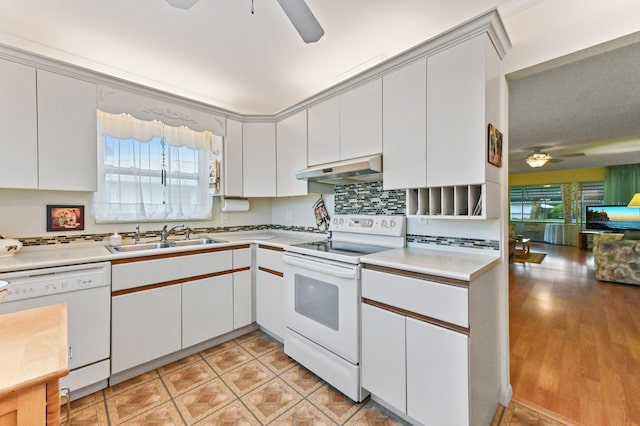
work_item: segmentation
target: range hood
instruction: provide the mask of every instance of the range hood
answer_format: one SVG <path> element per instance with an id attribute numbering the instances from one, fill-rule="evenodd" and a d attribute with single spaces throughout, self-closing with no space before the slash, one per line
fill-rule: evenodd
<path id="1" fill-rule="evenodd" d="M 329 163 L 313 166 L 296 172 L 296 179 L 329 184 L 346 184 L 360 182 L 372 182 L 382 180 L 382 154 L 375 155 Z"/>

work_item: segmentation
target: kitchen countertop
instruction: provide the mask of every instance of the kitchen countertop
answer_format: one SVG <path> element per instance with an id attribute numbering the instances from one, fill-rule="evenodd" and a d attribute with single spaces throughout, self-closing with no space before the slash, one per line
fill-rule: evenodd
<path id="1" fill-rule="evenodd" d="M 113 254 L 106 247 L 105 242 L 95 242 L 60 244 L 53 246 L 45 246 L 25 247 L 13 256 L 0 258 L 0 273 L 86 263 L 109 261 L 116 259 L 191 251 L 201 249 L 254 243 L 282 248 L 293 244 L 325 239 L 326 235 L 291 231 L 267 230 L 269 231 L 247 231 L 207 234 L 212 238 L 225 240 L 227 242 L 214 244 L 154 249 Z M 394 249 L 360 257 L 363 263 L 468 281 L 472 280 L 500 262 L 500 257 L 493 252 L 485 254 L 479 250 L 467 251 L 407 247 L 398 249 Z"/>
<path id="2" fill-rule="evenodd" d="M 155 249 L 112 254 L 106 247 L 106 242 L 95 242 L 60 244 L 49 246 L 43 246 L 25 247 L 14 255 L 0 258 L 0 273 L 86 263 L 109 261 L 116 259 L 191 251 L 201 249 L 256 243 L 284 248 L 289 245 L 298 243 L 325 239 L 325 234 L 273 230 L 275 231 L 247 231 L 206 234 L 211 238 L 227 240 L 226 242 L 213 244 Z M 132 242 L 124 240 L 124 245 Z"/>
<path id="3" fill-rule="evenodd" d="M 449 250 L 442 250 L 426 248 L 416 248 L 409 247 L 405 248 L 394 249 L 360 257 L 362 263 L 432 275 L 467 281 L 473 280 L 500 262 L 501 258 L 496 254 L 479 254 Z"/>

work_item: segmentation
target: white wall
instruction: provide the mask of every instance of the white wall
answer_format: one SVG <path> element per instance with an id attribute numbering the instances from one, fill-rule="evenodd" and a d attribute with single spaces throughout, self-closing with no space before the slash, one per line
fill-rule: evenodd
<path id="1" fill-rule="evenodd" d="M 137 223 L 101 224 L 96 224 L 91 213 L 92 198 L 93 193 L 83 192 L 0 189 L 0 234 L 19 238 L 82 234 L 109 233 L 116 229 L 120 232 L 133 232 Z M 223 223 L 219 198 L 215 197 L 213 207 L 213 220 L 205 221 L 191 221 L 187 223 L 193 228 L 200 227 L 212 227 L 271 224 L 271 199 L 250 199 L 251 211 L 240 213 L 228 213 L 228 223 Z M 85 205 L 85 231 L 57 232 L 46 232 L 46 204 L 79 205 Z M 160 223 L 140 223 L 142 231 L 149 230 L 159 230 L 165 222 Z"/>

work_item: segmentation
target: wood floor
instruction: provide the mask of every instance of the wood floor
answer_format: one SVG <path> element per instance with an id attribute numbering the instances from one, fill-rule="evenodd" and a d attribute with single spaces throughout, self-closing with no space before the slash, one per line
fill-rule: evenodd
<path id="1" fill-rule="evenodd" d="M 568 424 L 591 425 L 640 425 L 640 286 L 601 282 L 593 277 L 593 258 L 590 252 L 572 247 L 533 243 L 531 252 L 543 252 L 548 254 L 541 264 L 513 263 L 510 267 L 510 324 L 511 380 L 515 401 Z"/>

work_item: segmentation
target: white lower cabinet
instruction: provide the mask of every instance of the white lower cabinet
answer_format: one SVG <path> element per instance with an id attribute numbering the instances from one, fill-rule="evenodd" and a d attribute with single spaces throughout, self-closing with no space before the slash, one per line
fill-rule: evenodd
<path id="1" fill-rule="evenodd" d="M 361 316 L 362 338 L 362 386 L 383 403 L 406 415 L 409 422 L 427 425 L 485 425 L 491 422 L 499 403 L 500 381 L 498 326 L 498 267 L 489 268 L 470 281 L 456 279 L 449 275 L 437 276 L 394 268 L 365 264 L 362 274 L 362 305 Z"/>
<path id="2" fill-rule="evenodd" d="M 405 317 L 367 304 L 362 304 L 362 387 L 382 399 L 395 408 L 405 413 L 407 400 L 406 394 L 405 331 Z"/>
<path id="3" fill-rule="evenodd" d="M 283 297 L 284 275 L 283 250 L 278 248 L 263 246 L 258 246 L 256 258 L 257 269 L 256 274 L 256 323 L 280 339 L 284 339 L 284 326 Z"/>
<path id="4" fill-rule="evenodd" d="M 450 425 L 455 426 L 469 424 L 468 361 L 468 339 L 467 335 L 363 303 L 362 308 L 362 387 L 394 408 L 425 425 Z"/>
<path id="5" fill-rule="evenodd" d="M 181 286 L 168 286 L 159 288 L 126 294 L 112 298 L 112 347 L 111 370 L 112 374 L 118 373 L 181 349 Z"/>
<path id="6" fill-rule="evenodd" d="M 406 317 L 406 375 L 407 415 L 426 425 L 456 426 L 469 424 L 468 335 L 422 321 Z"/>
<path id="7" fill-rule="evenodd" d="M 146 256 L 142 258 L 120 259 L 112 261 L 112 327 L 111 331 L 112 371 L 113 375 L 222 335 L 251 322 L 251 257 L 249 245 L 244 245 L 242 250 L 236 250 L 232 247 L 202 251 L 192 254 L 185 252 L 168 255 Z M 234 273 L 232 254 L 237 251 L 240 264 L 248 261 L 247 268 Z"/>
<path id="8" fill-rule="evenodd" d="M 233 274 L 228 274 L 189 282 L 181 284 L 182 290 L 182 347 L 186 348 L 232 331 L 234 327 L 233 318 Z"/>

